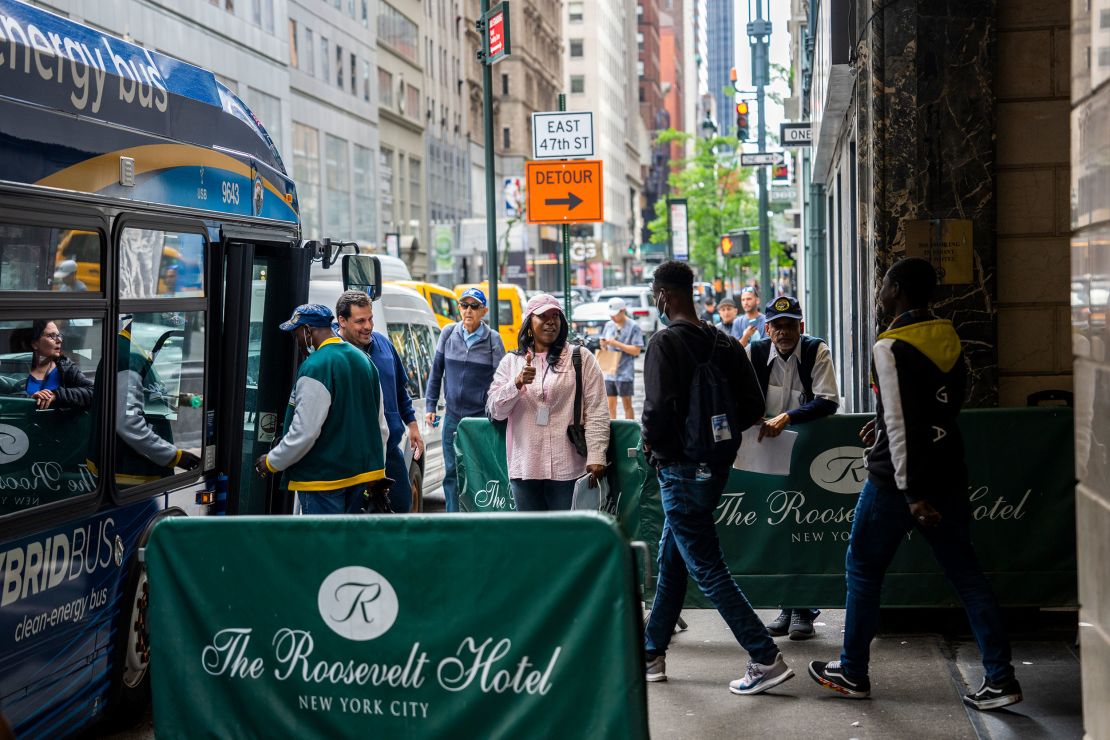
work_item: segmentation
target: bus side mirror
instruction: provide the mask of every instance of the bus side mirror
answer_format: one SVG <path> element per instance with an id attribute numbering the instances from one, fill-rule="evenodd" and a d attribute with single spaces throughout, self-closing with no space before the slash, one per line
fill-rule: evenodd
<path id="1" fill-rule="evenodd" d="M 379 300 L 381 293 L 381 268 L 379 259 L 375 256 L 369 255 L 344 255 L 342 263 L 342 277 L 345 290 L 361 290 L 366 292 L 372 300 Z"/>

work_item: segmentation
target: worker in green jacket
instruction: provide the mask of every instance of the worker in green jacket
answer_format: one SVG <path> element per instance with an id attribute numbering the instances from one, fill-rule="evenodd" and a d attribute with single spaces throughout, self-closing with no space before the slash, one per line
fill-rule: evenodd
<path id="1" fill-rule="evenodd" d="M 385 477 L 385 445 L 389 437 L 377 371 L 363 352 L 336 336 L 332 329 L 333 315 L 331 309 L 319 304 L 305 304 L 297 308 L 290 319 L 279 326 L 282 330 L 291 332 L 304 357 L 286 414 L 283 437 L 270 452 L 259 457 L 254 466 L 260 475 L 284 471 L 284 487 L 299 494 L 303 514 L 362 513 L 368 500 L 367 491 L 389 486 L 393 482 Z M 366 426 L 365 419 L 378 419 L 378 428 Z"/>

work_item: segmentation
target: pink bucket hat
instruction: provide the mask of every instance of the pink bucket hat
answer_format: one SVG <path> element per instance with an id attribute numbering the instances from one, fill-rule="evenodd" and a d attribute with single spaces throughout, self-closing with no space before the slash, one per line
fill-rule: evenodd
<path id="1" fill-rule="evenodd" d="M 561 302 L 553 296 L 548 294 L 540 294 L 531 298 L 524 307 L 524 321 L 526 321 L 534 314 L 543 314 L 553 309 L 566 316 Z"/>

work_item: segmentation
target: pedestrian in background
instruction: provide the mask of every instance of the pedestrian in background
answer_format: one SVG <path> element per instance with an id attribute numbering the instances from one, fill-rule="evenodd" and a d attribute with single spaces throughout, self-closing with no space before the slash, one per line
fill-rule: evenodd
<path id="1" fill-rule="evenodd" d="M 764 405 L 752 364 L 737 342 L 699 321 L 692 294 L 693 274 L 686 262 L 669 261 L 655 269 L 652 289 L 661 319 L 668 326 L 654 335 L 644 360 L 645 397 L 642 424 L 644 446 L 657 470 L 665 519 L 658 554 L 658 578 L 655 598 L 645 631 L 646 681 L 666 681 L 665 654 L 681 611 L 690 576 L 712 602 L 750 658 L 744 676 L 728 685 L 732 694 L 759 694 L 791 678 L 795 675 L 729 571 L 723 555 L 714 517 L 745 429 L 760 420 Z"/>
<path id="2" fill-rule="evenodd" d="M 747 286 L 741 289 L 740 299 L 743 312 L 739 320 L 741 325 L 741 334 L 739 338 L 742 345 L 747 347 L 751 341 L 766 338 L 765 323 L 766 319 L 759 309 L 759 299 L 757 291 L 752 286 Z"/>
<path id="3" fill-rule="evenodd" d="M 964 703 L 979 710 L 997 709 L 1022 701 L 1022 693 L 1011 662 L 1011 649 L 998 603 L 976 557 L 970 534 L 971 513 L 964 446 L 957 418 L 966 392 L 967 371 L 959 337 L 949 321 L 937 319 L 928 308 L 936 285 L 936 271 L 926 259 L 908 258 L 893 264 L 884 277 L 879 297 L 884 315 L 896 317 L 872 348 L 871 376 L 876 395 L 876 416 L 859 433 L 869 450 L 867 458 L 868 477 L 856 505 L 846 557 L 847 595 L 843 646 L 839 661 L 809 663 L 809 673 L 816 682 L 850 699 L 870 696 L 869 666 L 870 644 L 878 629 L 881 588 L 885 572 L 909 531 L 916 527 L 962 600 L 987 673 L 980 688 L 963 696 Z"/>
<path id="4" fill-rule="evenodd" d="M 720 323 L 716 325 L 721 331 L 739 340 L 743 333 L 743 327 L 747 324 L 737 320 L 738 308 L 734 300 L 727 297 L 720 301 L 717 308 L 720 319 Z"/>
<path id="5" fill-rule="evenodd" d="M 411 510 L 413 493 L 401 445 L 407 426 L 414 459 L 420 459 L 424 453 L 424 444 L 408 390 L 408 377 L 396 349 L 384 334 L 374 331 L 373 306 L 368 294 L 358 290 L 348 290 L 340 295 L 336 307 L 340 337 L 363 351 L 377 371 L 381 387 L 385 416 L 390 433 L 386 448 L 386 475 L 394 481 L 390 493 L 390 502 L 393 512 L 406 513 Z"/>
<path id="6" fill-rule="evenodd" d="M 580 347 L 567 345 L 569 327 L 561 303 L 551 295 L 539 294 L 528 301 L 525 307 L 518 349 L 505 355 L 498 366 L 488 397 L 487 410 L 492 419 L 508 420 L 507 451 L 510 484 L 517 511 L 540 511 L 570 509 L 575 481 L 588 473 L 594 481 L 604 475 L 609 426 L 602 373 L 593 354 Z M 582 418 L 585 429 L 585 455 L 578 450 L 567 433 L 574 420 L 576 377 L 573 355 L 577 355 L 580 361 Z"/>
<path id="7" fill-rule="evenodd" d="M 282 438 L 269 453 L 260 456 L 255 463 L 256 471 L 263 476 L 281 471 L 285 471 L 285 487 L 299 495 L 302 512 L 306 514 L 362 513 L 368 499 L 366 488 L 388 482 L 385 471 L 385 444 L 389 437 L 378 374 L 363 352 L 333 334 L 331 308 L 318 304 L 305 304 L 297 308 L 290 319 L 279 326 L 282 330 L 292 332 L 303 358 L 286 414 Z"/>
<path id="8" fill-rule="evenodd" d="M 488 392 L 496 369 L 505 354 L 504 344 L 498 333 L 492 332 L 484 321 L 488 309 L 485 293 L 477 288 L 470 288 L 463 293 L 459 301 L 462 321 L 446 325 L 441 332 L 425 393 L 425 421 L 431 428 L 438 422 L 436 413 L 442 385 L 445 401 L 442 435 L 445 476 L 443 485 L 447 512 L 459 512 L 457 469 L 453 441 L 459 421 L 464 418 L 484 417 Z"/>
<path id="9" fill-rule="evenodd" d="M 610 418 L 615 419 L 617 398 L 621 399 L 626 419 L 633 419 L 632 401 L 635 367 L 635 358 L 640 355 L 644 344 L 643 334 L 637 322 L 628 318 L 626 302 L 621 297 L 612 297 L 608 303 L 608 311 L 611 318 L 603 328 L 600 340 L 601 348 L 621 353 L 615 372 L 604 374 L 605 389 L 608 402 Z"/>
<path id="10" fill-rule="evenodd" d="M 720 322 L 721 318 L 717 311 L 716 304 L 716 298 L 710 289 L 706 294 L 704 300 L 704 311 L 700 314 L 700 319 L 711 324 L 716 324 Z"/>
<path id="11" fill-rule="evenodd" d="M 768 303 L 765 315 L 769 338 L 751 342 L 747 349 L 765 398 L 765 417 L 758 438 L 779 436 L 787 426 L 807 423 L 834 414 L 839 407 L 839 394 L 830 350 L 824 340 L 804 334 L 804 323 L 802 309 L 797 299 L 789 296 L 781 296 Z M 783 608 L 777 618 L 767 625 L 770 635 L 777 637 L 788 635 L 793 640 L 810 639 L 814 634 L 814 621 L 820 610 L 807 607 Z"/>

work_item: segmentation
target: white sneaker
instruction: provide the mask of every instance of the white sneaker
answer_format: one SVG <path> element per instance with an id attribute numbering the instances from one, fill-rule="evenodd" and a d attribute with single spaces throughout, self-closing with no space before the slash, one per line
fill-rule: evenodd
<path id="1" fill-rule="evenodd" d="M 665 661 L 665 656 L 659 655 L 646 661 L 645 680 L 648 682 L 662 682 L 667 680 Z"/>
<path id="2" fill-rule="evenodd" d="M 780 651 L 771 665 L 760 664 L 748 661 L 746 673 L 743 678 L 730 682 L 729 687 L 730 692 L 739 695 L 748 695 L 761 693 L 781 684 L 795 676 L 794 672 L 787 665 Z"/>

